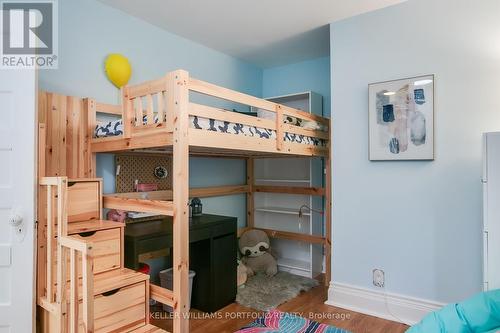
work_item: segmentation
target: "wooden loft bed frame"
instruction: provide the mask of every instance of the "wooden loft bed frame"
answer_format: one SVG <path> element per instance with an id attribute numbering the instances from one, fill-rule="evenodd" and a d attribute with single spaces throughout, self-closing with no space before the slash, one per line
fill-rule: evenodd
<path id="1" fill-rule="evenodd" d="M 311 235 L 264 229 L 270 237 L 320 244 L 324 247 L 326 263 L 325 284 L 330 282 L 331 242 L 331 215 L 330 124 L 329 119 L 191 78 L 187 71 L 177 70 L 160 79 L 122 88 L 122 106 L 99 103 L 91 99 L 85 99 L 83 103 L 86 113 L 87 149 L 86 156 L 95 171 L 95 154 L 100 153 L 118 153 L 132 150 L 143 153 L 171 152 L 173 159 L 173 190 L 165 191 L 104 194 L 103 204 L 104 208 L 151 212 L 173 216 L 173 252 L 174 282 L 172 296 L 174 307 L 174 332 L 189 332 L 189 321 L 185 315 L 187 311 L 189 248 L 189 222 L 188 201 L 190 197 L 207 197 L 240 194 L 247 194 L 247 228 L 254 228 L 253 193 L 258 192 L 316 195 L 325 197 L 325 236 Z M 253 160 L 257 158 L 273 158 L 277 157 L 320 157 L 324 159 L 326 170 L 326 186 L 322 188 L 274 186 L 262 186 L 254 184 Z M 202 188 L 189 188 L 189 155 L 242 158 L 247 159 L 247 184 L 243 185 Z M 267 129 L 276 132 L 275 138 L 261 138 L 209 131 L 189 127 L 189 116 L 194 116 Z M 191 92 L 207 95 L 218 99 L 266 110 L 275 113 L 275 120 L 265 119 L 191 102 L 190 97 Z M 97 112 L 123 117 L 123 135 L 114 137 L 94 138 L 94 132 L 97 122 Z M 283 123 L 283 116 L 289 116 L 320 124 L 328 131 L 314 130 Z M 318 146 L 287 142 L 284 138 L 286 132 L 318 139 L 326 144 Z"/>
<path id="2" fill-rule="evenodd" d="M 118 106 L 88 101 L 89 115 L 90 145 L 93 153 L 111 152 L 172 147 L 174 142 L 175 127 L 186 135 L 190 153 L 203 155 L 273 157 L 288 155 L 303 156 L 318 156 L 325 157 L 329 155 L 328 146 L 314 146 L 284 141 L 284 132 L 305 136 L 328 142 L 330 137 L 327 131 L 314 130 L 283 123 L 283 116 L 290 116 L 307 121 L 316 122 L 329 129 L 330 120 L 326 118 L 218 86 L 189 77 L 187 72 L 179 70 L 160 79 L 122 88 L 122 106 Z M 276 138 L 269 139 L 199 130 L 188 126 L 189 115 L 268 129 L 276 132 Z M 275 121 L 190 102 L 189 97 L 190 91 L 227 101 L 262 109 L 276 114 Z M 115 137 L 94 138 L 93 130 L 96 126 L 96 112 L 106 113 L 123 117 L 123 135 Z M 156 115 L 158 122 L 153 121 Z"/>

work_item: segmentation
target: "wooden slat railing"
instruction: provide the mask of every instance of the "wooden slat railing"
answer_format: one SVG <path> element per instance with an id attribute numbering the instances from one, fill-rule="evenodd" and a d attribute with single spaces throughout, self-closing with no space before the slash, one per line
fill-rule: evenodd
<path id="1" fill-rule="evenodd" d="M 240 123 L 247 125 L 276 130 L 276 149 L 280 151 L 284 150 L 285 142 L 285 133 L 289 133 L 307 136 L 324 140 L 329 140 L 328 133 L 329 119 L 283 105 L 252 96 L 196 79 L 190 77 L 189 82 L 189 89 L 202 94 L 230 101 L 273 112 L 276 114 L 273 126 L 263 126 L 255 125 L 256 121 L 251 121 L 242 117 L 251 117 L 230 112 L 226 112 L 226 114 L 220 114 L 220 110 L 217 109 L 190 103 L 190 115 L 194 115 L 231 122 Z M 283 123 L 284 116 L 291 116 L 305 121 L 318 123 L 325 130 L 312 130 L 301 127 Z M 260 120 L 266 120 L 261 118 L 256 118 Z"/>
<path id="2" fill-rule="evenodd" d="M 123 116 L 124 132 L 124 137 L 129 138 L 135 134 L 152 133 L 151 128 L 166 128 L 166 120 L 167 110 L 165 109 L 166 103 L 166 91 L 167 83 L 165 77 L 157 80 L 154 80 L 131 86 L 124 87 L 122 90 L 122 101 L 124 108 Z M 143 120 L 146 116 L 146 121 Z M 155 117 L 158 120 L 155 122 Z"/>
<path id="3" fill-rule="evenodd" d="M 116 105 L 96 102 L 95 108 L 97 113 L 101 113 L 113 115 L 118 116 L 122 116 L 122 109 L 120 105 Z"/>
<path id="4" fill-rule="evenodd" d="M 79 281 L 78 272 L 78 255 L 82 256 L 82 280 L 83 332 L 89 333 L 94 331 L 93 288 L 93 270 L 92 243 L 82 241 L 68 236 L 67 205 L 67 177 L 41 177 L 38 185 L 46 187 L 47 194 L 45 211 L 46 217 L 46 242 L 45 295 L 40 295 L 39 305 L 48 311 L 57 315 L 61 332 L 79 332 L 79 326 L 78 309 L 79 305 L 78 286 Z M 67 310 L 68 303 L 67 296 L 67 289 L 68 279 L 67 272 L 68 254 L 70 269 L 69 284 L 70 288 L 69 311 L 68 317 L 63 315 Z M 57 226 L 57 242 L 55 245 L 55 230 Z M 56 278 L 52 275 L 55 266 Z M 54 294 L 53 285 L 57 286 Z M 56 251 L 53 250 L 56 244 Z"/>
<path id="5" fill-rule="evenodd" d="M 216 119 L 217 120 L 231 122 L 273 130 L 276 130 L 276 122 L 271 120 L 247 115 L 242 114 L 231 111 L 224 110 L 213 107 L 200 104 L 192 103 L 192 101 L 189 105 L 189 114 L 195 116 L 206 118 Z"/>
<path id="6" fill-rule="evenodd" d="M 326 118 L 319 116 L 283 105 L 279 104 L 246 94 L 212 84 L 207 82 L 192 78 L 189 78 L 189 90 L 229 101 L 262 109 L 273 112 L 277 112 L 277 106 L 280 105 L 284 115 L 287 115 L 307 120 L 316 121 L 328 126 L 329 120 Z"/>
<path id="7" fill-rule="evenodd" d="M 57 203 L 58 187 L 60 181 L 59 177 L 41 177 L 38 185 L 46 187 L 45 217 L 46 221 L 46 251 L 45 256 L 46 260 L 45 275 L 45 287 L 44 285 L 45 292 L 38 296 L 41 298 L 40 303 L 45 304 L 53 310 L 55 309 L 56 299 L 53 288 L 55 281 L 53 274 L 54 270 L 57 273 L 54 269 L 55 262 L 54 253 L 58 254 L 54 250 L 56 245 L 54 241 L 55 237 L 56 219 L 59 219 L 58 207 L 56 208 Z"/>
<path id="8" fill-rule="evenodd" d="M 78 286 L 79 282 L 78 273 L 78 256 L 80 255 L 82 259 L 82 313 L 83 332 L 89 333 L 94 331 L 94 308 L 93 304 L 94 300 L 93 275 L 93 257 L 92 252 L 93 244 L 90 242 L 85 242 L 72 237 L 64 236 L 59 240 L 65 257 L 69 250 L 70 257 L 70 280 L 69 278 L 70 290 L 69 309 L 68 318 L 63 318 L 62 328 L 68 326 L 70 333 L 75 333 L 79 332 L 80 319 L 79 316 L 79 299 Z M 66 294 L 66 287 L 61 294 L 61 304 L 67 305 Z M 64 260 L 60 269 L 66 272 L 66 260 Z M 63 281 L 64 286 L 66 283 L 66 277 Z"/>

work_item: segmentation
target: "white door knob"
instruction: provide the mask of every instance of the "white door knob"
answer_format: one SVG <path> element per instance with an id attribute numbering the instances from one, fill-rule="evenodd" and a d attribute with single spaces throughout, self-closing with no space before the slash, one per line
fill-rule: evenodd
<path id="1" fill-rule="evenodd" d="M 21 225 L 23 221 L 23 218 L 19 210 L 15 210 L 13 211 L 12 211 L 10 216 L 9 219 L 9 224 L 14 227 L 17 227 Z"/>

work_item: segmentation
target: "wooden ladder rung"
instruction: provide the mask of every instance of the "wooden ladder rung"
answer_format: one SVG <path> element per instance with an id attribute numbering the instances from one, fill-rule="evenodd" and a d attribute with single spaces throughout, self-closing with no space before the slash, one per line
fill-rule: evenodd
<path id="1" fill-rule="evenodd" d="M 114 209 L 128 211 L 142 212 L 153 213 L 157 213 L 162 215 L 173 216 L 173 201 L 153 200 L 148 199 L 128 198 L 116 196 L 106 195 L 103 199 L 104 207 L 110 209 Z"/>
<path id="2" fill-rule="evenodd" d="M 146 325 L 141 327 L 133 330 L 131 333 L 168 333 L 168 332 L 162 329 L 157 327 L 150 324 L 148 324 Z"/>
<path id="3" fill-rule="evenodd" d="M 172 291 L 170 290 L 156 285 L 150 284 L 150 297 L 155 300 L 163 304 L 170 306 L 174 309 L 175 301 L 174 296 Z"/>
<path id="4" fill-rule="evenodd" d="M 80 233 L 98 231 L 112 229 L 126 226 L 121 222 L 112 221 L 108 220 L 98 220 L 92 219 L 94 220 L 90 220 L 78 222 L 73 222 L 68 224 L 68 234 L 72 235 Z"/>
<path id="5" fill-rule="evenodd" d="M 124 287 L 135 284 L 142 281 L 148 280 L 149 276 L 126 268 L 121 268 L 101 273 L 94 274 L 93 279 L 93 287 L 94 295 L 102 294 L 101 293 Z M 79 279 L 78 284 L 78 289 L 79 299 L 82 299 L 82 279 Z M 67 288 L 67 298 L 69 298 L 71 289 Z"/>

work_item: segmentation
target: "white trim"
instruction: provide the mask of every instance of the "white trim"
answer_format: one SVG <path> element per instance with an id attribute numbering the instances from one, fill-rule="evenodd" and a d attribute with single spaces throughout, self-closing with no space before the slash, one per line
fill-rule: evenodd
<path id="1" fill-rule="evenodd" d="M 362 288 L 346 284 L 331 282 L 328 294 L 328 299 L 325 304 L 393 321 L 401 322 L 410 325 L 417 323 L 427 314 L 443 307 L 443 303 L 396 294 Z"/>

